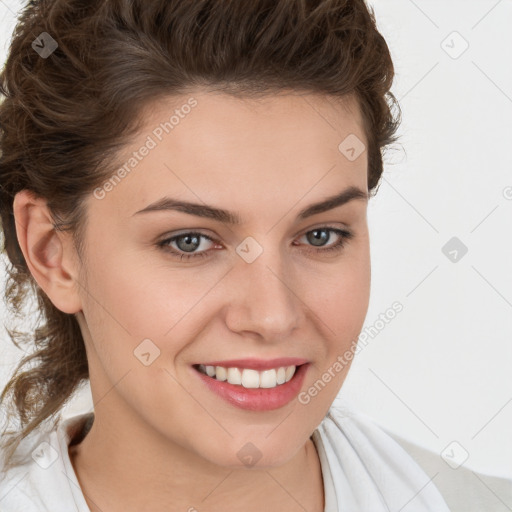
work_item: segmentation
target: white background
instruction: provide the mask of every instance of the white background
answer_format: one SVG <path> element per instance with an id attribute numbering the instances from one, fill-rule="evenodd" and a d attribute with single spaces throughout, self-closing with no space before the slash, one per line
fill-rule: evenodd
<path id="1" fill-rule="evenodd" d="M 400 143 L 386 155 L 386 167 L 380 189 L 369 205 L 372 266 L 372 294 L 364 330 L 373 325 L 379 331 L 358 354 L 338 399 L 349 403 L 396 433 L 439 453 L 455 439 L 470 454 L 464 466 L 489 474 L 512 477 L 512 381 L 510 369 L 512 361 L 512 69 L 512 4 L 510 0 L 427 0 L 373 0 L 378 26 L 388 43 L 397 70 L 393 90 L 403 110 Z M 0 0 L 0 59 L 3 63 L 20 2 Z M 20 355 L 5 334 L 1 336 L 0 387 L 5 383 Z M 442 251 L 443 246 L 456 236 L 469 250 L 454 263 Z M 377 320 L 397 300 L 403 305 L 403 311 L 383 327 Z M 88 387 L 74 409 L 90 409 Z M 460 55 L 466 40 L 469 47 Z"/>

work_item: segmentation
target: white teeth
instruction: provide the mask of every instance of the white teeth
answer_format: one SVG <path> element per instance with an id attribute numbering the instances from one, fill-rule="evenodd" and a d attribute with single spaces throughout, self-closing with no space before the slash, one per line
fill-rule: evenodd
<path id="1" fill-rule="evenodd" d="M 277 382 L 276 370 L 274 369 L 269 369 L 271 370 L 266 370 L 261 372 L 259 378 L 260 376 L 260 382 L 259 387 L 264 388 L 272 388 L 276 386 Z"/>
<path id="2" fill-rule="evenodd" d="M 234 367 L 227 368 L 220 366 L 212 366 L 199 364 L 199 369 L 201 372 L 220 381 L 226 381 L 231 384 L 237 385 L 241 385 L 246 388 L 272 388 L 290 381 L 294 374 L 296 369 L 294 365 L 261 371 L 261 372 L 251 369 L 241 369 Z"/>
<path id="3" fill-rule="evenodd" d="M 295 372 L 296 368 L 295 366 L 289 366 L 286 368 L 285 377 L 286 382 L 288 382 L 293 376 Z"/>
<path id="4" fill-rule="evenodd" d="M 228 368 L 227 373 L 227 379 L 229 383 L 234 384 L 241 385 L 242 383 L 242 375 L 241 371 L 237 368 Z"/>
<path id="5" fill-rule="evenodd" d="M 260 384 L 259 379 L 260 381 L 259 372 L 252 369 L 244 369 L 242 373 L 242 386 L 246 388 L 258 388 Z"/>
<path id="6" fill-rule="evenodd" d="M 226 368 L 220 366 L 216 366 L 215 369 L 215 376 L 217 380 L 221 381 L 225 381 L 227 378 L 227 372 Z"/>

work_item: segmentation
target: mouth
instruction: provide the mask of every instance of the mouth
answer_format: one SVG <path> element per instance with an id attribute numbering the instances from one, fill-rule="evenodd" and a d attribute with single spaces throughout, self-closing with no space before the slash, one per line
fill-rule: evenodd
<path id="1" fill-rule="evenodd" d="M 307 362 L 299 365 L 289 365 L 285 367 L 279 367 L 258 371 L 250 368 L 236 367 L 228 367 L 198 364 L 192 365 L 193 371 L 206 386 L 206 389 L 235 407 L 253 411 L 267 411 L 281 408 L 291 402 L 300 392 L 308 369 L 311 364 Z"/>
<path id="2" fill-rule="evenodd" d="M 243 387 L 247 389 L 268 389 L 277 387 L 287 383 L 292 379 L 298 369 L 306 363 L 299 365 L 293 365 L 281 366 L 260 371 L 252 368 L 218 366 L 199 364 L 193 365 L 194 369 L 206 376 L 220 382 L 226 382 L 230 384 Z"/>

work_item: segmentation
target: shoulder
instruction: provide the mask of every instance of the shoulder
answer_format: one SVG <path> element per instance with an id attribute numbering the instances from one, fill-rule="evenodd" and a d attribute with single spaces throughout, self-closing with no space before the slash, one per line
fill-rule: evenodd
<path id="1" fill-rule="evenodd" d="M 347 458 L 347 453 L 354 451 L 370 473 L 377 476 L 378 483 L 382 471 L 392 474 L 408 483 L 411 488 L 416 487 L 421 496 L 429 489 L 433 500 L 437 492 L 451 512 L 480 512 L 484 511 L 503 512 L 512 510 L 512 481 L 475 472 L 461 466 L 455 469 L 448 465 L 440 455 L 403 439 L 380 425 L 370 417 L 358 411 L 338 405 L 332 405 L 318 429 L 325 439 L 330 439 L 333 449 L 339 458 Z M 378 484 L 385 485 L 385 481 Z"/>
<path id="2" fill-rule="evenodd" d="M 21 441 L 16 450 L 12 465 L 6 469 L 5 464 L 4 452 L 0 450 L 0 510 L 10 512 L 21 510 L 28 512 L 47 510 L 44 493 L 40 491 L 48 485 L 48 479 L 53 477 L 58 466 L 53 463 L 57 452 L 55 448 L 56 444 L 55 432 L 33 432 L 33 433 Z"/>
<path id="3" fill-rule="evenodd" d="M 331 486 L 335 489 L 339 508 L 346 510 L 376 511 L 387 510 L 400 510 L 404 512 L 449 512 L 449 508 L 438 490 L 431 480 L 421 468 L 390 436 L 368 417 L 361 413 L 341 406 L 332 405 L 312 436 L 317 448 L 328 482 L 332 479 Z"/>
<path id="4" fill-rule="evenodd" d="M 450 465 L 442 458 L 440 453 L 433 452 L 404 439 L 388 431 L 391 437 L 404 448 L 419 465 L 423 468 L 425 472 L 433 477 L 437 487 L 440 491 L 453 512 L 479 512 L 483 511 L 504 512 L 512 510 L 512 479 L 503 478 L 478 472 L 461 465 L 454 464 Z"/>
<path id="5" fill-rule="evenodd" d="M 70 476 L 70 466 L 68 452 L 68 443 L 72 434 L 78 425 L 82 424 L 89 415 L 80 415 L 64 420 L 60 419 L 52 428 L 39 428 L 22 440 L 16 450 L 12 465 L 6 469 L 4 453 L 0 448 L 0 511 L 5 512 L 62 512 L 72 510 L 84 510 L 77 508 L 73 487 L 74 475 Z"/>

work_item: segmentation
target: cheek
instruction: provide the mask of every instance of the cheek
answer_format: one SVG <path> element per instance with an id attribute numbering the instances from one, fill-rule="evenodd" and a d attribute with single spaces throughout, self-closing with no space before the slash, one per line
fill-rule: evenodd
<path id="1" fill-rule="evenodd" d="M 364 321 L 369 303 L 371 274 L 369 252 L 363 250 L 352 252 L 348 258 L 329 268 L 326 266 L 319 272 L 307 274 L 303 284 L 308 290 L 308 305 L 314 309 L 316 314 L 326 323 L 326 336 L 330 339 L 344 340 L 351 335 L 358 335 Z"/>
<path id="2" fill-rule="evenodd" d="M 369 259 L 362 254 L 356 264 L 339 266 L 339 271 L 332 274 L 330 279 L 316 288 L 317 294 L 309 297 L 308 303 L 314 304 L 312 319 L 323 342 L 319 341 L 317 353 L 317 363 L 304 386 L 304 390 L 298 400 L 312 416 L 317 417 L 325 414 L 337 396 L 350 369 L 354 357 L 359 335 L 363 327 L 368 308 L 370 291 L 370 272 Z"/>
<path id="3" fill-rule="evenodd" d="M 104 247 L 95 257 L 91 256 L 84 311 L 94 347 L 101 366 L 114 382 L 127 371 L 132 370 L 132 379 L 136 377 L 142 388 L 150 383 L 147 379 L 155 379 L 155 372 L 160 371 L 161 378 L 168 384 L 170 377 L 162 369 L 172 370 L 174 361 L 200 333 L 208 317 L 204 308 L 210 313 L 214 310 L 207 298 L 226 270 L 220 269 L 200 272 L 193 269 L 185 270 L 158 260 L 128 250 L 124 251 Z M 146 362 L 151 363 L 149 367 L 144 366 L 144 356 Z"/>
<path id="4" fill-rule="evenodd" d="M 179 270 L 177 266 L 165 268 L 165 263 L 155 264 L 155 259 L 128 251 L 115 251 L 103 248 L 102 254 L 92 261 L 89 282 L 91 293 L 99 304 L 94 304 L 94 300 L 89 300 L 93 308 L 104 308 L 107 324 L 114 324 L 115 328 L 138 339 L 152 336 L 162 338 L 193 308 L 197 301 L 211 286 L 207 275 L 204 279 L 191 279 L 190 274 Z M 119 255 L 113 258 L 113 254 Z"/>
<path id="5" fill-rule="evenodd" d="M 318 393 L 318 398 L 306 397 L 315 403 L 314 407 L 326 409 L 336 397 L 347 375 L 352 363 L 357 344 L 367 313 L 370 295 L 370 258 L 367 244 L 362 243 L 357 250 L 350 253 L 350 258 L 340 260 L 340 264 L 334 266 L 319 282 L 320 276 L 316 274 L 316 294 L 310 296 L 308 303 L 314 305 L 315 323 L 324 341 L 323 348 L 318 354 L 318 365 L 316 369 L 316 375 L 312 375 L 308 386 L 313 386 L 312 393 Z M 322 392 L 318 392 L 316 383 L 319 378 L 325 383 L 319 386 Z"/>

